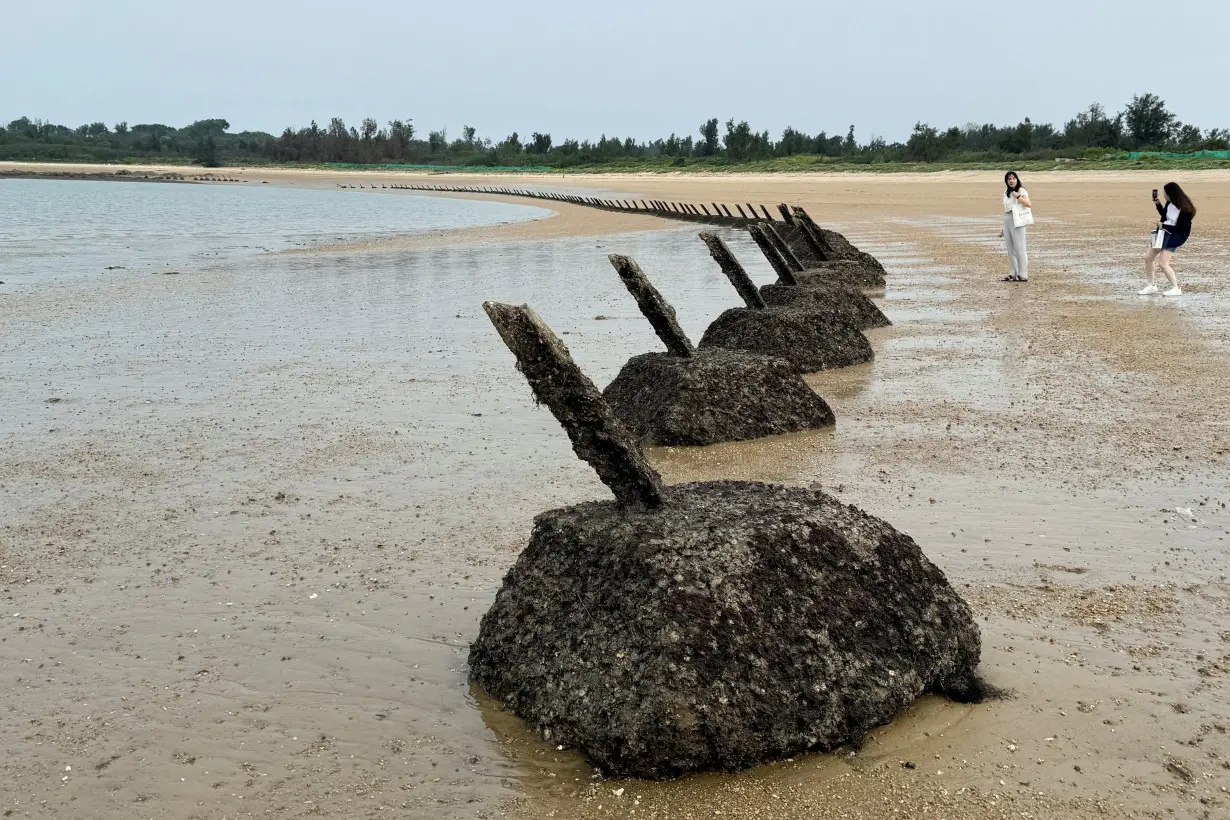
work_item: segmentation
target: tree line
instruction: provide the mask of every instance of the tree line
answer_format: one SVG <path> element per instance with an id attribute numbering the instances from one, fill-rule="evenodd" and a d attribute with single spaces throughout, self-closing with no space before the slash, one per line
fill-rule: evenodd
<path id="1" fill-rule="evenodd" d="M 1058 128 L 1026 119 L 1016 125 L 973 124 L 941 130 L 920 121 L 905 142 L 888 143 L 878 136 L 860 144 L 851 125 L 845 134 L 809 134 L 788 126 L 775 141 L 768 131 L 756 131 L 745 121 L 709 119 L 700 125 L 696 136 L 676 134 L 650 141 L 602 136 L 598 141 L 569 139 L 556 143 L 549 133 L 534 132 L 524 139 L 517 131 L 498 141 L 478 136 L 476 128 L 467 125 L 451 140 L 445 128 L 422 135 L 410 119 L 394 119 L 383 125 L 369 117 L 356 128 L 335 117 L 323 128 L 314 120 L 306 127 L 285 129 L 280 135 L 248 131 L 233 134 L 226 119 L 204 119 L 178 129 L 161 124 L 91 123 L 72 128 L 23 117 L 0 128 L 0 159 L 49 161 L 138 159 L 197 163 L 206 166 L 268 162 L 297 163 L 411 164 L 462 166 L 567 168 L 589 165 L 650 161 L 670 165 L 732 165 L 744 162 L 805 155 L 841 158 L 851 163 L 952 163 L 1026 159 L 1077 158 L 1131 150 L 1230 150 L 1230 129 L 1214 128 L 1207 130 L 1180 121 L 1157 94 L 1138 94 L 1113 116 L 1095 102 Z"/>

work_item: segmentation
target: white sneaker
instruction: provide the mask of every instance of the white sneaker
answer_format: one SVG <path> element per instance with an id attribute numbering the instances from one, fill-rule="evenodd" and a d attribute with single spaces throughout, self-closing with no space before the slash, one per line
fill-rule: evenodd
<path id="1" fill-rule="evenodd" d="M 1175 285 L 1168 289 L 1169 290 L 1164 291 L 1162 295 L 1170 297 L 1182 295 L 1182 291 L 1179 286 Z"/>
<path id="2" fill-rule="evenodd" d="M 1142 289 L 1138 291 L 1138 295 L 1152 295 L 1156 294 L 1160 291 L 1155 284 L 1149 284 Z"/>

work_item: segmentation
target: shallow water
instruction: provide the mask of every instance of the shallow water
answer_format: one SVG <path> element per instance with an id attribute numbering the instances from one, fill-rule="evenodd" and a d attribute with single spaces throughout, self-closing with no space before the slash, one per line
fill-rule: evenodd
<path id="1" fill-rule="evenodd" d="M 544 218 L 552 212 L 543 208 L 495 202 L 428 197 L 390 191 L 376 196 L 349 190 L 300 190 L 265 185 L 199 184 L 23 179 L 0 179 L 0 279 L 12 286 L 113 270 L 164 272 L 220 261 L 234 262 L 252 255 L 329 243 L 364 240 L 443 229 L 491 225 Z"/>
<path id="2" fill-rule="evenodd" d="M 238 268 L 220 263 L 173 277 L 140 277 L 130 272 L 28 292 L 14 322 L 12 354 L 0 361 L 6 412 L 0 416 L 0 576 L 50 577 L 67 595 L 38 596 L 20 607 L 22 618 L 56 620 L 57 636 L 16 635 L 4 650 L 58 665 L 57 682 L 75 692 L 100 692 L 87 706 L 47 703 L 13 674 L 0 680 L 22 690 L 20 713 L 54 715 L 74 738 L 98 705 L 123 712 L 139 690 L 157 692 L 124 720 L 125 742 L 109 731 L 83 749 L 58 734 L 41 736 L 46 749 L 82 765 L 119 753 L 107 770 L 108 814 L 144 794 L 171 815 L 192 805 L 227 806 L 241 793 L 251 807 L 283 800 L 273 778 L 246 786 L 242 766 L 282 771 L 309 802 L 346 787 L 318 766 L 353 753 L 365 778 L 393 760 L 409 806 L 438 817 L 471 816 L 466 800 L 507 796 L 500 779 L 526 776 L 492 736 L 465 685 L 465 648 L 534 515 L 551 506 L 607 495 L 590 470 L 575 459 L 554 418 L 538 408 L 480 306 L 487 298 L 533 305 L 562 337 L 589 376 L 603 386 L 630 354 L 661 347 L 605 256 L 616 251 L 634 256 L 678 308 L 682 325 L 693 337 L 738 298 L 691 228 L 604 237 L 410 250 L 262 254 Z M 752 263 L 750 238 L 730 232 L 726 237 L 761 282 L 774 278 L 767 264 Z M 197 759 L 191 770 L 141 768 L 139 757 L 166 762 L 176 753 Z M 34 543 L 64 545 L 53 565 L 33 559 Z M 42 799 L 23 785 L 20 799 Z"/>

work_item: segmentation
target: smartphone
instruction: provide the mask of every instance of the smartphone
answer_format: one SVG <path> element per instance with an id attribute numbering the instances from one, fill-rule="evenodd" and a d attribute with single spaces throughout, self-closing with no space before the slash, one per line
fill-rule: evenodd
<path id="1" fill-rule="evenodd" d="M 1152 199 L 1155 201 L 1159 200 L 1158 199 L 1158 189 L 1153 189 L 1152 192 Z"/>

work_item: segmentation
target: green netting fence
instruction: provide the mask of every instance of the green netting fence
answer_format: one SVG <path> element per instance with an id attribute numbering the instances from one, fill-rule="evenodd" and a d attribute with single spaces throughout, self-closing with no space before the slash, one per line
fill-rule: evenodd
<path id="1" fill-rule="evenodd" d="M 1138 151 L 1128 152 L 1128 158 L 1134 160 L 1143 158 L 1194 159 L 1230 159 L 1230 150 L 1201 150 L 1199 151 L 1181 153 L 1173 152 Z"/>

